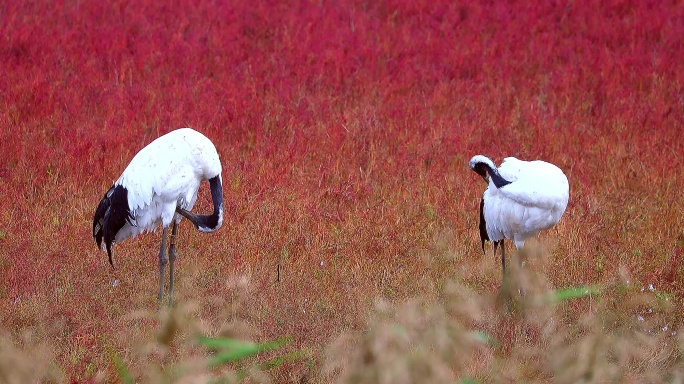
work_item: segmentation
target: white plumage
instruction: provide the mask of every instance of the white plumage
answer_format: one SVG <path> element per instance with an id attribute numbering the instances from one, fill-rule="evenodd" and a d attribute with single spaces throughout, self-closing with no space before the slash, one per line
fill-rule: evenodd
<path id="1" fill-rule="evenodd" d="M 162 245 L 159 255 L 160 265 L 160 287 L 159 300 L 163 295 L 163 277 L 166 263 L 170 260 L 169 304 L 172 302 L 173 286 L 173 263 L 175 259 L 175 239 L 177 235 L 177 226 L 182 217 L 186 217 L 199 229 L 204 232 L 213 232 L 222 226 L 223 203 L 221 175 L 222 167 L 215 147 L 209 139 L 200 133 L 190 128 L 183 128 L 171 132 L 156 139 L 136 154 L 119 178 L 104 196 L 97 209 L 93 221 L 93 235 L 99 247 L 102 247 L 102 238 L 112 264 L 111 250 L 114 244 L 147 231 L 153 231 L 161 224 L 163 228 Z M 189 212 L 195 204 L 200 184 L 204 180 L 209 181 L 215 211 L 210 215 L 196 215 Z M 173 228 L 168 258 L 165 249 L 167 228 L 173 223 Z"/>
<path id="2" fill-rule="evenodd" d="M 523 161 L 513 157 L 506 158 L 498 168 L 490 158 L 482 155 L 476 155 L 470 161 L 470 168 L 484 178 L 488 185 L 481 202 L 480 223 L 480 233 L 483 246 L 486 240 L 493 241 L 495 250 L 498 244 L 502 244 L 502 265 L 505 274 L 505 253 L 503 243 L 504 239 L 513 240 L 517 248 L 522 248 L 526 239 L 536 235 L 541 231 L 552 227 L 559 222 L 566 209 L 569 198 L 569 184 L 567 178 L 559 167 L 543 161 Z"/>
<path id="3" fill-rule="evenodd" d="M 117 233 L 116 243 L 143 232 L 155 230 L 161 223 L 163 227 L 169 227 L 174 216 L 179 223 L 182 217 L 176 213 L 176 207 L 180 207 L 188 211 L 192 209 L 196 201 L 200 184 L 204 180 L 208 180 L 218 175 L 220 181 L 222 169 L 218 154 L 212 142 L 202 134 L 190 128 L 183 128 L 171 132 L 156 139 L 136 154 L 114 185 L 123 185 L 128 191 L 128 201 L 135 226 L 128 223 Z M 222 221 L 222 214 L 218 219 Z"/>

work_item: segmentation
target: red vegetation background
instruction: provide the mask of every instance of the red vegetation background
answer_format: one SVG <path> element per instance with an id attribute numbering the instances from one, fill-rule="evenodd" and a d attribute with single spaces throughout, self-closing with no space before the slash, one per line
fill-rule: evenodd
<path id="1" fill-rule="evenodd" d="M 178 293 L 181 301 L 233 295 L 229 281 L 247 275 L 251 286 L 250 307 L 244 314 L 261 340 L 292 334 L 296 346 L 319 356 L 326 344 L 344 330 L 360 328 L 374 296 L 397 300 L 417 295 L 435 295 L 436 275 L 456 278 L 468 264 L 493 263 L 490 280 L 470 282 L 478 291 L 492 293 L 499 285 L 499 271 L 491 257 L 482 257 L 476 225 L 478 204 L 484 185 L 466 166 L 472 154 L 488 154 L 498 163 L 506 156 L 551 161 L 566 171 L 571 185 L 571 201 L 560 227 L 541 236 L 553 242 L 551 279 L 557 287 L 601 283 L 614 277 L 625 266 L 637 281 L 673 296 L 678 306 L 684 298 L 681 237 L 684 230 L 682 135 L 684 122 L 684 5 L 679 1 L 547 1 L 531 2 L 403 1 L 114 1 L 104 2 L 61 1 L 5 2 L 0 5 L 0 191 L 0 311 L 3 328 L 16 333 L 34 328 L 53 341 L 58 363 L 71 379 L 85 380 L 98 370 L 111 370 L 111 349 L 122 348 L 114 335 L 131 325 L 124 316 L 132 307 L 155 308 L 158 232 L 116 246 L 117 269 L 112 270 L 90 236 L 92 215 L 100 198 L 137 151 L 158 136 L 178 127 L 192 126 L 214 140 L 223 162 L 227 210 L 223 228 L 213 236 L 201 235 L 185 223 L 181 230 Z M 458 256 L 440 271 L 430 271 L 425 261 L 444 244 Z M 291 380 L 309 367 L 292 368 L 278 380 Z M 209 209 L 206 195 L 197 209 Z M 282 282 L 274 283 L 278 264 Z"/>

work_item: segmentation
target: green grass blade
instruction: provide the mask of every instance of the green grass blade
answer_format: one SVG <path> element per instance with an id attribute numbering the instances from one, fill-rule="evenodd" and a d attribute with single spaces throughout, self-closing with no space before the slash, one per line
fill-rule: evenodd
<path id="1" fill-rule="evenodd" d="M 589 286 L 584 286 L 568 288 L 557 290 L 551 293 L 547 296 L 547 300 L 551 302 L 557 302 L 566 301 L 588 296 L 596 295 L 600 295 L 602 290 L 601 286 L 595 285 Z"/>
<path id="2" fill-rule="evenodd" d="M 200 337 L 199 340 L 200 344 L 210 349 L 216 350 L 229 349 L 233 349 L 242 348 L 248 345 L 254 345 L 255 343 L 247 341 L 235 339 L 225 338 Z"/>
<path id="3" fill-rule="evenodd" d="M 286 363 L 295 361 L 301 359 L 305 357 L 305 353 L 302 350 L 298 351 L 292 352 L 284 356 L 278 357 L 275 358 L 260 364 L 258 366 L 260 370 L 264 371 L 280 367 L 281 366 Z M 248 370 L 242 370 L 237 372 L 238 376 L 241 380 L 248 376 Z"/>
<path id="4" fill-rule="evenodd" d="M 484 344 L 488 345 L 492 347 L 496 347 L 497 345 L 497 341 L 492 336 L 485 332 L 480 330 L 474 332 L 474 336 L 476 340 Z"/>
<path id="5" fill-rule="evenodd" d="M 112 359 L 117 372 L 119 378 L 119 382 L 123 384 L 135 384 L 135 380 L 128 369 L 126 365 L 117 353 L 114 353 Z"/>
<path id="6" fill-rule="evenodd" d="M 291 362 L 302 359 L 305 355 L 303 351 L 297 351 L 286 354 L 288 355 L 278 357 L 264 363 L 260 364 L 260 368 L 263 370 L 268 370 L 279 367 L 286 363 Z"/>
<path id="7" fill-rule="evenodd" d="M 217 355 L 210 360 L 210 364 L 214 366 L 236 361 L 264 352 L 273 350 L 279 348 L 287 343 L 290 339 L 286 337 L 262 343 L 258 343 L 226 338 L 213 338 L 201 337 L 198 342 L 208 348 L 219 351 Z"/>

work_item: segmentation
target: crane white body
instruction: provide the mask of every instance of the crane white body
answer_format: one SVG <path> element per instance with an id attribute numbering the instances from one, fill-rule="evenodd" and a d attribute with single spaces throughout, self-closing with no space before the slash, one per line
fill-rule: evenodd
<path id="1" fill-rule="evenodd" d="M 526 239 L 536 235 L 541 231 L 552 227 L 559 222 L 566 209 L 569 198 L 569 184 L 565 175 L 557 166 L 540 160 L 532 161 L 523 161 L 513 157 L 507 157 L 498 168 L 498 172 L 503 178 L 511 183 L 499 188 L 494 183 L 493 179 L 489 179 L 489 186 L 484 193 L 484 215 L 489 241 L 496 242 L 505 238 L 512 240 L 517 248 L 522 248 Z"/>
<path id="2" fill-rule="evenodd" d="M 480 234 L 484 251 L 484 242 L 488 240 L 494 243 L 495 252 L 498 244 L 502 244 L 502 268 L 505 276 L 505 256 L 504 239 L 512 240 L 517 248 L 523 248 L 526 239 L 536 235 L 541 231 L 552 227 L 558 223 L 565 212 L 569 199 L 569 184 L 567 178 L 561 169 L 554 165 L 540 160 L 532 161 L 525 161 L 512 157 L 507 157 L 498 168 L 490 158 L 482 155 L 476 155 L 469 161 L 470 168 L 484 178 L 488 185 L 483 195 L 480 207 Z"/>
<path id="3" fill-rule="evenodd" d="M 121 185 L 127 189 L 129 208 L 133 218 L 120 229 L 115 238 L 117 243 L 147 231 L 153 231 L 161 224 L 166 229 L 174 219 L 178 222 L 182 219 L 182 215 L 176 213 L 176 206 L 191 211 L 197 199 L 199 187 L 202 181 L 218 176 L 220 181 L 222 168 L 217 151 L 211 141 L 199 132 L 189 128 L 182 128 L 171 132 L 156 139 L 136 154 L 114 185 Z M 222 224 L 222 213 L 218 220 Z"/>
<path id="4" fill-rule="evenodd" d="M 187 217 L 201 232 L 213 232 L 220 228 L 223 220 L 222 169 L 218 153 L 212 142 L 202 134 L 190 128 L 183 128 L 171 132 L 158 138 L 138 152 L 101 200 L 95 212 L 93 220 L 93 236 L 98 246 L 106 249 L 113 268 L 112 249 L 114 244 L 136 236 L 141 233 L 154 230 L 161 224 L 163 230 L 159 258 L 160 279 L 159 300 L 163 297 L 165 267 L 170 262 L 169 304 L 173 304 L 174 262 L 176 258 L 175 242 L 181 217 Z M 214 209 L 212 215 L 197 215 L 190 212 L 196 201 L 200 185 L 203 180 L 209 181 Z M 168 254 L 166 250 L 167 228 L 173 224 Z"/>

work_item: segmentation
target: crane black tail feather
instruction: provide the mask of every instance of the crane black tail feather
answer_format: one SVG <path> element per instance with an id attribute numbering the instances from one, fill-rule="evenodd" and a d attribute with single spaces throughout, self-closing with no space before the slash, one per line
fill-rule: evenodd
<path id="1" fill-rule="evenodd" d="M 126 223 L 132 224 L 133 217 L 128 204 L 128 192 L 126 188 L 120 185 L 113 185 L 105 194 L 101 200 L 95 212 L 93 220 L 93 236 L 98 247 L 101 248 L 103 239 L 108 254 L 110 265 L 114 268 L 112 256 L 112 248 L 115 241 L 116 235 L 119 231 Z"/>
<path id="2" fill-rule="evenodd" d="M 485 252 L 485 248 L 484 247 L 485 241 L 489 241 L 488 233 L 487 232 L 486 227 L 486 223 L 484 215 L 484 198 L 481 199 L 480 208 L 480 216 L 479 229 L 482 245 L 483 254 Z"/>

